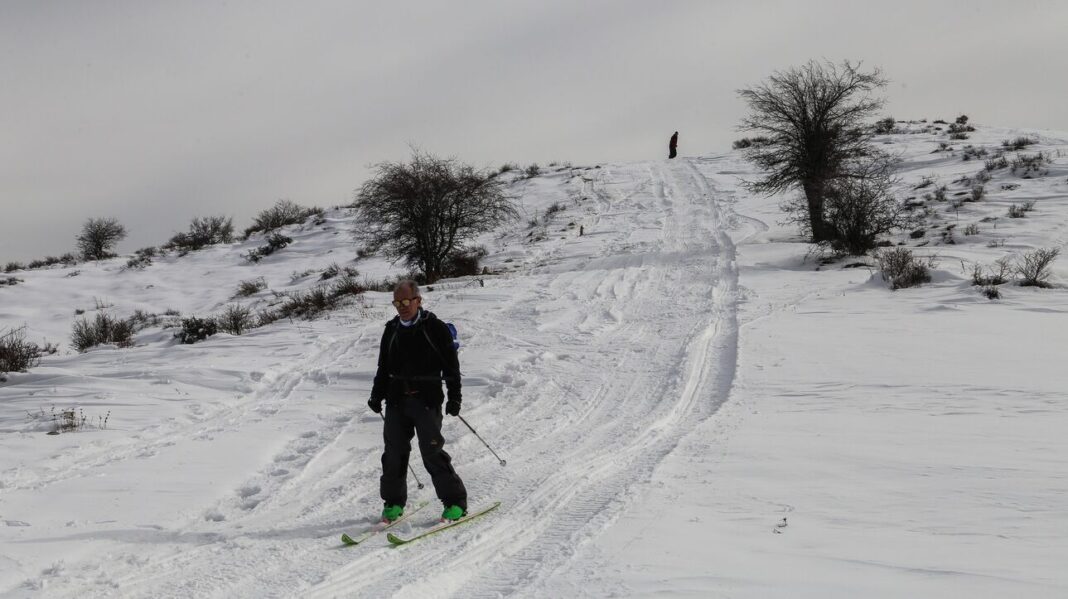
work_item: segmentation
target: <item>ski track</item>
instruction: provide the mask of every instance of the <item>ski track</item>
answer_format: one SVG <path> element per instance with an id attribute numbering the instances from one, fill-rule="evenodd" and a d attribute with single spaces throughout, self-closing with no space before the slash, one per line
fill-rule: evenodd
<path id="1" fill-rule="evenodd" d="M 737 219 L 690 160 L 602 168 L 591 184 L 596 210 L 586 215 L 587 230 L 604 237 L 598 254 L 575 257 L 559 246 L 535 256 L 524 280 L 503 276 L 492 285 L 509 299 L 493 305 L 448 303 L 449 317 L 464 320 L 468 344 L 505 346 L 510 357 L 495 365 L 483 397 L 467 388 L 464 414 L 509 462 L 504 468 L 461 426 L 448 419 L 444 432 L 457 468 L 468 485 L 473 508 L 500 499 L 503 507 L 480 520 L 402 548 L 387 547 L 382 536 L 356 548 L 339 548 L 339 533 L 363 529 L 378 508 L 379 450 L 354 447 L 351 432 L 356 423 L 373 425 L 354 399 L 357 416 L 324 412 L 320 429 L 296 436 L 281 454 L 208 512 L 218 515 L 218 523 L 196 518 L 175 530 L 159 533 L 174 546 L 81 565 L 79 573 L 48 589 L 53 596 L 253 597 L 534 596 L 583 542 L 593 538 L 625 512 L 629 490 L 646 479 L 683 438 L 727 400 L 734 374 L 737 346 L 737 278 L 733 243 L 726 231 Z M 332 371 L 372 365 L 378 344 L 360 340 L 374 324 L 351 334 L 336 330 L 317 352 L 262 380 L 260 389 L 238 404 L 205 415 L 205 421 L 221 429 L 240 426 L 253 412 L 270 414 L 302 387 Z M 113 454 L 81 457 L 84 469 L 134 456 L 142 447 L 135 443 Z M 152 440 L 156 445 L 204 429 L 203 423 L 174 428 Z M 410 500 L 434 495 L 415 453 L 412 462 L 428 489 L 418 493 L 412 484 Z M 433 518 L 433 505 L 414 524 Z M 337 380 L 333 392 L 352 382 Z M 47 486 L 47 479 L 22 483 Z"/>

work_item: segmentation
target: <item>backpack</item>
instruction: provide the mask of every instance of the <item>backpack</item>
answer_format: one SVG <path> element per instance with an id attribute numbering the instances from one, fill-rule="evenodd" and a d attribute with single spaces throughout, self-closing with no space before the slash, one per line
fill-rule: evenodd
<path id="1" fill-rule="evenodd" d="M 458 333 L 457 329 L 453 323 L 449 322 L 445 322 L 445 324 L 451 333 L 453 344 L 454 349 L 459 349 L 460 345 L 458 338 Z"/>

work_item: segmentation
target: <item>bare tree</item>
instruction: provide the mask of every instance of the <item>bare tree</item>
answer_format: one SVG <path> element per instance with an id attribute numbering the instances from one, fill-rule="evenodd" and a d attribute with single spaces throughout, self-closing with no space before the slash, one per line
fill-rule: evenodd
<path id="1" fill-rule="evenodd" d="M 84 260 L 98 260 L 115 256 L 111 251 L 117 243 L 126 237 L 126 229 L 114 218 L 90 218 L 83 226 L 82 231 L 76 238 L 78 248 Z"/>
<path id="2" fill-rule="evenodd" d="M 739 130 L 757 132 L 771 140 L 768 145 L 753 145 L 745 150 L 746 158 L 767 172 L 762 179 L 747 183 L 750 190 L 771 194 L 799 188 L 805 195 L 805 209 L 801 216 L 807 223 L 813 242 L 832 241 L 836 233 L 825 221 L 825 203 L 831 182 L 856 172 L 858 162 L 873 155 L 872 131 L 864 126 L 864 121 L 881 109 L 884 100 L 870 97 L 870 92 L 887 84 L 880 71 L 862 72 L 859 63 L 844 62 L 839 65 L 828 62 L 811 61 L 802 66 L 775 73 L 761 84 L 738 92 L 751 109 L 750 115 L 743 119 Z"/>
<path id="3" fill-rule="evenodd" d="M 465 243 L 477 235 L 518 216 L 510 198 L 505 192 L 504 183 L 498 179 L 482 175 L 473 168 L 454 159 L 442 159 L 413 148 L 413 155 L 409 163 L 385 162 L 377 165 L 374 177 L 363 184 L 357 192 L 353 207 L 364 228 L 356 230 L 356 239 L 372 250 L 382 250 L 390 258 L 403 260 L 422 271 L 429 283 L 443 276 L 449 259 L 455 255 L 466 250 Z"/>

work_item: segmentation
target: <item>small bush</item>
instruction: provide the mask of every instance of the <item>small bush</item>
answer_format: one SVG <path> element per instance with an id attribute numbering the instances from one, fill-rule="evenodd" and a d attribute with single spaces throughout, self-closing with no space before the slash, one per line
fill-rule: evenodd
<path id="1" fill-rule="evenodd" d="M 294 240 L 284 235 L 277 233 L 272 233 L 266 238 L 267 245 L 249 251 L 246 257 L 248 261 L 254 263 L 258 262 L 264 257 L 272 254 L 279 250 L 284 248 Z"/>
<path id="2" fill-rule="evenodd" d="M 181 319 L 181 329 L 173 335 L 183 344 L 192 344 L 198 341 L 204 340 L 208 337 L 216 334 L 218 329 L 215 320 L 210 318 L 206 319 L 195 317 L 189 317 Z"/>
<path id="3" fill-rule="evenodd" d="M 1015 269 L 1016 274 L 1020 277 L 1019 282 L 1020 286 L 1032 286 L 1046 288 L 1050 287 L 1048 280 L 1052 273 L 1051 268 L 1053 262 L 1058 256 L 1061 248 L 1041 248 L 1025 255 L 1016 262 Z"/>
<path id="4" fill-rule="evenodd" d="M 216 318 L 216 322 L 218 329 L 233 335 L 239 335 L 251 328 L 254 322 L 251 308 L 233 304 L 228 306 L 221 315 Z"/>
<path id="5" fill-rule="evenodd" d="M 1001 145 L 1007 150 L 1017 151 L 1033 144 L 1037 143 L 1037 140 L 1023 136 L 1019 136 L 1011 140 L 1004 140 Z"/>
<path id="6" fill-rule="evenodd" d="M 945 202 L 947 199 L 947 187 L 944 185 L 938 187 L 934 190 L 933 197 L 934 201 Z"/>
<path id="7" fill-rule="evenodd" d="M 1007 258 L 1002 258 L 994 262 L 994 267 L 989 267 L 985 270 L 979 263 L 975 263 L 973 267 L 972 278 L 972 285 L 977 286 L 994 286 L 1004 284 L 1008 281 L 1008 276 L 1013 270 L 1013 266 Z"/>
<path id="8" fill-rule="evenodd" d="M 992 178 L 991 172 L 984 168 L 975 175 L 975 180 L 980 183 L 985 183 L 989 182 Z"/>
<path id="9" fill-rule="evenodd" d="M 525 175 L 529 178 L 535 177 L 541 174 L 541 169 L 537 163 L 533 163 L 527 167 L 525 171 Z"/>
<path id="10" fill-rule="evenodd" d="M 0 277 L 0 287 L 7 286 L 13 286 L 23 281 L 23 279 L 20 279 L 13 276 L 9 276 L 7 277 Z"/>
<path id="11" fill-rule="evenodd" d="M 1033 211 L 1035 202 L 1033 201 L 1029 201 L 1020 206 L 1013 204 L 1009 206 L 1007 215 L 1011 218 L 1025 218 L 1027 212 Z"/>
<path id="12" fill-rule="evenodd" d="M 4 374 L 10 372 L 23 372 L 39 364 L 42 351 L 38 344 L 25 341 L 25 326 L 0 334 L 0 382 L 6 381 Z"/>
<path id="13" fill-rule="evenodd" d="M 289 296 L 286 301 L 277 311 L 280 317 L 290 318 L 297 317 L 311 318 L 322 312 L 334 307 L 337 299 L 330 292 L 327 286 L 319 286 L 302 293 L 295 293 Z"/>
<path id="14" fill-rule="evenodd" d="M 505 163 L 499 168 L 498 173 L 503 174 L 514 170 L 518 170 L 519 168 L 518 166 L 510 163 Z"/>
<path id="15" fill-rule="evenodd" d="M 762 147 L 770 145 L 773 141 L 771 138 L 763 136 L 757 136 L 753 137 L 748 137 L 737 140 L 732 143 L 732 149 L 744 149 L 752 147 Z"/>
<path id="16" fill-rule="evenodd" d="M 466 248 L 452 254 L 448 258 L 444 267 L 444 276 L 451 277 L 472 276 L 480 274 L 481 271 L 480 262 L 488 253 L 485 247 L 479 246 L 472 248 Z"/>
<path id="17" fill-rule="evenodd" d="M 550 219 L 553 215 L 564 210 L 565 210 L 565 206 L 559 202 L 555 202 L 546 209 L 545 216 L 546 220 Z"/>
<path id="18" fill-rule="evenodd" d="M 353 277 L 359 276 L 359 272 L 355 268 L 349 267 L 341 267 L 337 264 L 333 263 L 325 270 L 320 275 L 319 280 L 323 281 L 331 279 L 343 274 L 344 276 Z"/>
<path id="19" fill-rule="evenodd" d="M 1008 160 L 1003 156 L 995 158 L 985 161 L 985 166 L 986 170 L 991 172 L 999 169 L 1008 168 L 1009 164 Z"/>
<path id="20" fill-rule="evenodd" d="M 914 190 L 922 189 L 930 186 L 934 184 L 934 178 L 929 176 L 923 176 L 918 184 L 914 186 Z"/>
<path id="21" fill-rule="evenodd" d="M 873 127 L 873 132 L 876 134 L 890 134 L 894 132 L 895 124 L 895 119 L 892 117 L 887 117 L 876 122 Z"/>
<path id="22" fill-rule="evenodd" d="M 949 138 L 955 140 L 965 140 L 970 138 L 966 132 L 957 132 L 953 132 L 949 134 Z"/>
<path id="23" fill-rule="evenodd" d="M 220 243 L 232 243 L 234 229 L 231 217 L 216 216 L 203 218 L 197 217 L 192 220 L 187 233 L 176 233 L 166 245 L 183 253 L 198 250 L 208 246 Z"/>
<path id="24" fill-rule="evenodd" d="M 347 295 L 359 295 L 364 293 L 365 289 L 361 283 L 357 282 L 354 275 L 345 274 L 338 278 L 333 284 L 330 291 L 334 297 L 339 297 Z"/>
<path id="25" fill-rule="evenodd" d="M 9 262 L 5 267 L 4 272 L 9 273 L 19 270 L 25 269 L 24 265 L 18 262 Z"/>
<path id="26" fill-rule="evenodd" d="M 991 300 L 1001 299 L 1001 294 L 999 288 L 996 286 L 986 286 L 982 288 L 981 293 L 986 297 Z"/>
<path id="27" fill-rule="evenodd" d="M 1042 170 L 1042 165 L 1050 161 L 1050 157 L 1040 152 L 1033 155 L 1019 154 L 1010 162 L 1011 172 L 1025 178 L 1029 178 L 1032 173 L 1039 174 Z"/>
<path id="28" fill-rule="evenodd" d="M 133 324 L 126 320 L 112 317 L 104 312 L 99 312 L 92 321 L 85 318 L 80 319 L 73 324 L 72 343 L 80 353 L 92 347 L 104 344 L 114 344 L 119 347 L 125 348 L 133 345 L 132 337 L 134 330 Z"/>
<path id="29" fill-rule="evenodd" d="M 255 217 L 251 226 L 244 231 L 245 237 L 257 232 L 269 232 L 287 225 L 303 224 L 310 216 L 322 216 L 324 212 L 322 208 L 307 208 L 300 206 L 289 200 L 278 200 L 272 208 L 262 211 Z"/>
<path id="30" fill-rule="evenodd" d="M 974 158 L 980 158 L 988 155 L 988 151 L 984 148 L 977 148 L 971 145 L 966 145 L 962 150 L 962 161 L 968 161 Z"/>
<path id="31" fill-rule="evenodd" d="M 964 229 L 964 234 L 967 236 L 971 236 L 978 235 L 980 231 L 979 230 L 978 225 L 973 223 L 968 225 Z"/>
<path id="32" fill-rule="evenodd" d="M 925 262 L 913 256 L 911 251 L 902 247 L 897 247 L 892 249 L 881 251 L 876 255 L 883 280 L 888 282 L 893 290 L 921 285 L 931 281 L 930 268 L 934 266 L 934 259 L 930 258 Z"/>
<path id="33" fill-rule="evenodd" d="M 256 279 L 241 281 L 238 287 L 237 295 L 241 297 L 247 297 L 255 294 L 262 290 L 267 288 L 267 284 L 264 278 L 261 277 Z"/>
<path id="34" fill-rule="evenodd" d="M 978 202 L 982 200 L 985 196 L 985 187 L 981 184 L 976 184 L 978 185 L 973 185 L 970 191 L 970 194 L 967 201 L 974 202 Z"/>
<path id="35" fill-rule="evenodd" d="M 144 256 L 133 256 L 127 260 L 126 267 L 128 269 L 143 269 L 152 264 L 151 258 Z"/>

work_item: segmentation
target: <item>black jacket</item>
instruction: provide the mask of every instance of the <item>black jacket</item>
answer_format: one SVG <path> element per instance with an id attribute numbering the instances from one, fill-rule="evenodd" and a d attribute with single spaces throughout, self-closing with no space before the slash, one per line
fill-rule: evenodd
<path id="1" fill-rule="evenodd" d="M 420 309 L 415 324 L 407 327 L 401 326 L 399 317 L 395 317 L 386 324 L 381 341 L 377 371 L 374 379 L 371 397 L 395 400 L 408 396 L 416 396 L 434 405 L 440 405 L 444 399 L 441 382 L 445 380 L 449 400 L 461 401 L 461 378 L 457 354 L 449 328 L 431 312 Z"/>

